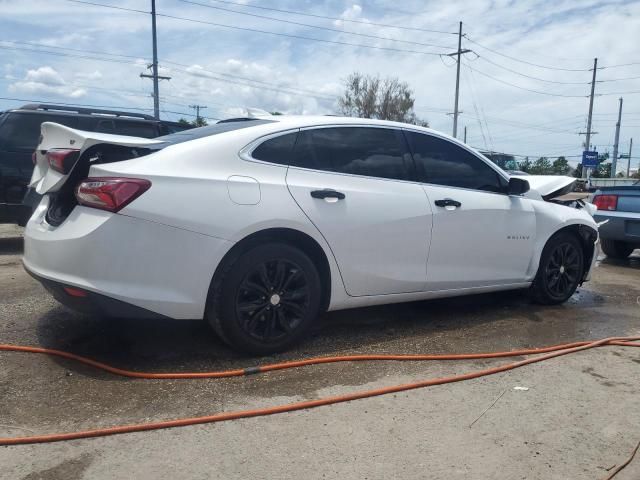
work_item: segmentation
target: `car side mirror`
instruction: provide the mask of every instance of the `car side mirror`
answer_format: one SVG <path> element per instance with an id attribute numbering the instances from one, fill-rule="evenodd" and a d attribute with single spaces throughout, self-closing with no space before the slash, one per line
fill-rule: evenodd
<path id="1" fill-rule="evenodd" d="M 508 190 L 508 195 L 522 195 L 530 190 L 530 186 L 528 181 L 520 178 L 513 177 L 509 179 Z"/>

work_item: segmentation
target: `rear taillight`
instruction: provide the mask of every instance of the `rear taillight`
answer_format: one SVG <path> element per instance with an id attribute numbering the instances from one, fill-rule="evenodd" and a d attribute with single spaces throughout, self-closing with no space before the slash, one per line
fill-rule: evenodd
<path id="1" fill-rule="evenodd" d="M 79 204 L 90 207 L 104 210 L 112 212 L 117 212 L 130 203 L 151 187 L 151 182 L 144 179 L 112 177 L 102 177 L 100 178 L 87 178 L 79 184 L 76 190 L 76 197 Z"/>
<path id="2" fill-rule="evenodd" d="M 604 210 L 613 211 L 617 210 L 617 206 L 618 196 L 616 195 L 598 195 L 594 197 L 593 204 L 600 210 Z"/>
<path id="3" fill-rule="evenodd" d="M 34 151 L 32 154 L 32 162 L 34 166 L 36 165 L 37 161 L 37 151 Z"/>
<path id="4" fill-rule="evenodd" d="M 47 161 L 50 167 L 54 170 L 65 175 L 69 173 L 77 161 L 79 154 L 79 149 L 49 149 L 46 154 Z"/>

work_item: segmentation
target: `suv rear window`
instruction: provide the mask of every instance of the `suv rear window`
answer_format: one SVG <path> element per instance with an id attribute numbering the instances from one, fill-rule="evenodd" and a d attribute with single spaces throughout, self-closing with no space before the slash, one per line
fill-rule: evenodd
<path id="1" fill-rule="evenodd" d="M 148 122 L 122 121 L 124 120 L 115 119 L 115 134 L 147 138 L 153 138 L 158 136 L 159 128 L 154 123 Z"/>
<path id="2" fill-rule="evenodd" d="M 8 112 L 5 119 L 0 125 L 0 149 L 7 151 L 23 152 L 30 152 L 34 150 L 37 145 L 40 134 L 40 125 L 44 122 L 55 122 L 73 128 L 77 128 L 78 122 L 78 118 L 74 116 L 60 115 L 45 113 L 34 113 Z"/>

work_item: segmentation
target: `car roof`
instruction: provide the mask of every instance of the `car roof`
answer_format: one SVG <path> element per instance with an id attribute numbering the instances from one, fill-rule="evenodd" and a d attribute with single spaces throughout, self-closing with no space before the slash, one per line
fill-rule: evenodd
<path id="1" fill-rule="evenodd" d="M 90 107 L 79 107 L 63 105 L 49 104 L 27 104 L 14 109 L 9 109 L 4 113 L 10 113 L 43 114 L 52 114 L 68 116 L 75 116 L 105 118 L 116 118 L 126 120 L 152 122 L 156 122 L 155 118 L 149 115 L 141 113 L 101 109 Z"/>

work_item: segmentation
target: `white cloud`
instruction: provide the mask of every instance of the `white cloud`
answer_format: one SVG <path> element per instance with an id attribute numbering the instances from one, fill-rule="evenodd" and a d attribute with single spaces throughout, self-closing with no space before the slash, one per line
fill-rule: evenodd
<path id="1" fill-rule="evenodd" d="M 103 78 L 103 74 L 99 70 L 95 70 L 91 72 L 78 72 L 74 74 L 75 77 L 82 80 L 92 81 L 93 80 L 99 80 Z"/>
<path id="2" fill-rule="evenodd" d="M 56 70 L 49 66 L 44 66 L 32 70 L 28 70 L 23 80 L 18 81 L 10 84 L 8 88 L 10 93 L 19 93 L 37 95 L 46 95 L 50 94 L 68 98 L 80 98 L 87 95 L 86 89 L 68 85 L 60 74 Z"/>
<path id="3" fill-rule="evenodd" d="M 340 14 L 340 18 L 344 20 L 354 20 L 359 19 L 362 13 L 362 6 L 355 4 L 353 4 L 345 10 Z M 334 20 L 334 25 L 338 27 L 342 27 L 346 23 L 341 20 Z"/>

